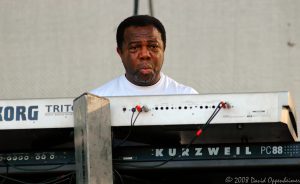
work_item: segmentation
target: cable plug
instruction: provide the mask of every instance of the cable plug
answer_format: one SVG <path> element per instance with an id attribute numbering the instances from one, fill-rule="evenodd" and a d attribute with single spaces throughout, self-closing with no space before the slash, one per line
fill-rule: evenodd
<path id="1" fill-rule="evenodd" d="M 135 106 L 137 107 L 133 108 L 139 112 L 147 112 L 151 110 L 146 106 L 143 106 L 137 105 Z"/>
<path id="2" fill-rule="evenodd" d="M 136 108 L 132 108 L 131 110 L 132 112 L 136 112 Z"/>
<path id="3" fill-rule="evenodd" d="M 201 129 L 199 129 L 196 133 L 197 138 L 198 137 L 202 134 L 203 130 Z"/>
<path id="4" fill-rule="evenodd" d="M 136 105 L 135 109 L 139 112 L 142 112 L 143 109 L 142 108 L 140 105 Z"/>
<path id="5" fill-rule="evenodd" d="M 147 112 L 151 110 L 146 106 L 144 105 L 142 108 L 143 112 Z"/>
<path id="6" fill-rule="evenodd" d="M 220 106 L 221 108 L 228 109 L 231 107 L 229 103 L 227 102 L 221 101 Z"/>

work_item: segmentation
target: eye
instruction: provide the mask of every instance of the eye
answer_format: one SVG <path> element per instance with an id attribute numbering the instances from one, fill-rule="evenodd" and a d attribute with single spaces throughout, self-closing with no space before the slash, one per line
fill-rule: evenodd
<path id="1" fill-rule="evenodd" d="M 136 52 L 138 48 L 137 46 L 130 46 L 129 49 L 130 52 Z"/>
<path id="2" fill-rule="evenodd" d="M 158 50 L 159 46 L 155 44 L 152 44 L 148 46 L 150 49 L 155 51 Z"/>

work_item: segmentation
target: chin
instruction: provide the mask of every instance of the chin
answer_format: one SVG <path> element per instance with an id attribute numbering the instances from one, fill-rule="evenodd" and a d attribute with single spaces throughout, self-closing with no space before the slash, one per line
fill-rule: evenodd
<path id="1" fill-rule="evenodd" d="M 152 75 L 152 77 L 136 77 L 135 80 L 136 84 L 140 85 L 141 86 L 149 86 L 155 84 L 155 79 Z"/>

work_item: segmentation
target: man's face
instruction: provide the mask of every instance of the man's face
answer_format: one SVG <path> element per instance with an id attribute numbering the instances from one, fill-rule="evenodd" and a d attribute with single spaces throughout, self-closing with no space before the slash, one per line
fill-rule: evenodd
<path id="1" fill-rule="evenodd" d="M 120 54 L 121 59 L 126 71 L 126 78 L 134 84 L 141 86 L 149 86 L 154 84 L 159 81 L 160 77 L 160 71 L 163 63 L 164 57 L 164 47 L 160 32 L 156 28 L 152 26 L 131 26 L 126 28 L 124 34 L 124 40 L 121 48 L 117 49 L 119 56 Z"/>

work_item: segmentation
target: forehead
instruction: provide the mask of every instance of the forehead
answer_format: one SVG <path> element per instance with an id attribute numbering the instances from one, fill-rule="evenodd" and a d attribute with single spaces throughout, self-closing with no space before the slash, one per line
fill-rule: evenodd
<path id="1" fill-rule="evenodd" d="M 154 26 L 149 25 L 147 26 L 131 26 L 126 28 L 124 32 L 124 41 L 127 42 L 135 41 L 150 40 L 162 41 L 161 34 Z"/>

